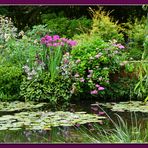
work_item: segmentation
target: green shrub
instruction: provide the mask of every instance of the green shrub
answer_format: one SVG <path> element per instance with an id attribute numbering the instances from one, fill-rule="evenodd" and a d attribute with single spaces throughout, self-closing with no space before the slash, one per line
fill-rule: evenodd
<path id="1" fill-rule="evenodd" d="M 70 79 L 67 79 L 61 76 L 57 77 L 54 81 L 51 81 L 50 76 L 49 74 L 45 73 L 44 73 L 39 77 L 35 77 L 35 78 L 31 80 L 27 80 L 25 77 L 22 83 L 20 89 L 21 87 L 21 91 L 20 93 L 21 97 L 28 101 L 46 102 L 48 102 L 51 106 L 52 108 L 56 109 L 60 109 L 63 107 L 67 106 L 70 100 L 71 96 L 70 89 L 71 91 L 71 84 Z"/>
<path id="2" fill-rule="evenodd" d="M 14 23 L 10 20 L 12 19 L 4 16 L 2 16 L 0 14 L 0 43 L 3 44 L 9 40 L 11 38 L 15 38 L 16 37 L 16 33 L 17 29 L 13 24 Z"/>
<path id="3" fill-rule="evenodd" d="M 87 31 L 91 28 L 91 20 L 86 18 L 87 17 L 83 17 L 76 19 L 69 19 L 63 16 L 58 16 L 54 15 L 54 17 L 52 16 L 50 16 L 46 14 L 46 15 L 41 16 L 43 17 L 43 23 L 48 25 L 46 26 L 52 31 L 51 35 L 57 34 L 61 36 L 66 36 L 67 38 L 71 38 L 76 34 L 80 34 Z"/>
<path id="4" fill-rule="evenodd" d="M 73 61 L 76 64 L 72 67 L 73 71 L 73 76 L 75 80 L 75 86 L 77 90 L 77 94 L 81 93 L 85 95 L 85 97 L 90 97 L 90 95 L 99 97 L 103 97 L 103 96 L 110 85 L 110 77 L 109 79 L 110 74 L 114 74 L 116 71 L 120 70 L 120 63 L 124 60 L 123 51 L 124 46 L 120 44 L 118 44 L 115 40 L 111 42 L 106 42 L 102 40 L 99 36 L 93 35 L 95 36 L 85 34 L 78 37 L 77 36 L 78 44 L 72 51 L 72 55 Z M 100 90 L 105 90 L 106 91 L 102 91 Z"/>
<path id="5" fill-rule="evenodd" d="M 28 37 L 25 35 L 21 38 L 23 39 L 12 39 L 8 41 L 4 49 L 3 50 L 3 57 L 5 57 L 3 61 L 7 63 L 7 62 L 11 63 L 15 65 L 19 65 L 19 67 L 24 67 L 22 66 L 26 64 L 26 62 L 31 65 L 29 66 L 32 67 L 32 65 L 34 62 L 36 53 L 40 51 L 42 47 L 41 46 L 39 42 L 39 40 L 33 40 L 32 38 Z"/>
<path id="6" fill-rule="evenodd" d="M 20 85 L 22 80 L 22 70 L 19 68 L 14 66 L 6 65 L 0 65 L 0 100 L 5 101 L 14 100 L 18 100 L 19 98 Z"/>
<path id="7" fill-rule="evenodd" d="M 50 29 L 47 28 L 47 25 L 36 25 L 31 28 L 33 29 L 29 29 L 29 30 L 25 32 L 26 36 L 34 40 L 41 40 L 39 39 L 47 34 L 51 34 L 52 33 Z"/>
<path id="8" fill-rule="evenodd" d="M 100 36 L 104 41 L 108 41 L 114 39 L 115 39 L 119 42 L 123 42 L 124 41 L 123 34 L 120 32 L 124 30 L 123 29 L 118 23 L 119 22 L 114 22 L 112 18 L 108 15 L 111 13 L 107 12 L 106 12 L 100 9 L 100 10 L 95 11 L 91 9 L 90 10 L 90 11 L 92 15 L 92 28 L 90 32 L 92 35 L 95 34 L 98 36 Z"/>
<path id="9" fill-rule="evenodd" d="M 143 44 L 145 39 L 145 35 L 146 31 L 145 33 L 146 22 L 146 18 L 143 17 L 140 21 L 137 19 L 136 18 L 134 23 L 129 21 L 129 22 L 125 24 L 126 28 L 129 28 L 125 30 L 127 31 L 125 31 L 128 37 L 128 44 L 127 48 L 129 53 L 129 58 L 132 58 L 134 60 L 140 60 L 143 52 L 144 51 L 144 47 Z"/>

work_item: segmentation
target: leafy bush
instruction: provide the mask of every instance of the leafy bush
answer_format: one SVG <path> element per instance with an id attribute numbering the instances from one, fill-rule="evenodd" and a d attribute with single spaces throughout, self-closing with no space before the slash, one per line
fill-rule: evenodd
<path id="1" fill-rule="evenodd" d="M 83 17 L 76 19 L 69 19 L 63 16 L 57 16 L 55 15 L 51 16 L 51 14 L 47 15 L 48 14 L 44 14 L 42 17 L 43 19 L 43 23 L 48 25 L 46 26 L 52 31 L 52 35 L 57 34 L 61 36 L 66 36 L 67 38 L 71 38 L 76 34 L 80 34 L 87 31 L 91 28 L 91 20 L 86 18 L 87 17 Z"/>
<path id="2" fill-rule="evenodd" d="M 32 27 L 33 28 L 27 31 L 25 32 L 27 33 L 25 33 L 27 37 L 29 37 L 34 40 L 41 40 L 39 39 L 47 34 L 51 34 L 52 33 L 51 30 L 47 28 L 47 25 L 36 25 Z"/>
<path id="3" fill-rule="evenodd" d="M 141 60 L 139 61 L 137 61 L 136 66 L 135 65 L 136 69 L 135 71 L 137 72 L 138 80 L 137 84 L 135 86 L 134 91 L 137 95 L 138 98 L 143 100 L 144 98 L 145 102 L 148 100 L 148 34 L 145 39 L 144 45 L 144 49 Z"/>
<path id="4" fill-rule="evenodd" d="M 24 67 L 22 66 L 26 64 L 26 62 L 30 64 L 31 67 L 34 62 L 36 53 L 41 50 L 41 46 L 38 40 L 33 40 L 32 38 L 28 37 L 25 35 L 23 35 L 22 39 L 11 39 L 8 41 L 6 47 L 5 45 L 5 49 L 3 49 L 3 53 L 2 53 L 4 58 L 3 62 L 7 62 L 11 63 L 15 65 L 19 65 L 19 67 Z"/>
<path id="5" fill-rule="evenodd" d="M 2 44 L 6 42 L 11 38 L 12 38 L 16 37 L 16 33 L 17 29 L 13 24 L 13 21 L 12 23 L 11 18 L 5 17 L 0 15 L 0 43 Z"/>
<path id="6" fill-rule="evenodd" d="M 129 21 L 129 22 L 125 24 L 125 27 L 129 29 L 125 29 L 127 30 L 125 31 L 128 37 L 128 42 L 127 46 L 128 44 L 127 48 L 129 52 L 129 58 L 134 58 L 132 59 L 137 60 L 141 59 L 142 54 L 144 50 L 144 46 L 143 45 L 145 39 L 145 35 L 146 31 L 145 33 L 146 22 L 146 18 L 143 17 L 140 21 L 137 19 L 136 18 L 134 23 Z"/>
<path id="7" fill-rule="evenodd" d="M 71 50 L 72 46 L 76 45 L 76 42 L 72 40 L 69 40 L 65 38 L 61 38 L 57 35 L 52 36 L 46 35 L 47 36 L 41 38 L 41 44 L 43 44 L 44 48 L 42 48 L 41 52 L 38 52 L 36 56 L 36 60 L 34 61 L 34 65 L 32 68 L 27 66 L 25 64 L 24 69 L 27 75 L 27 78 L 25 77 L 21 85 L 21 90 L 20 94 L 25 100 L 38 101 L 48 101 L 51 106 L 52 104 L 55 108 L 59 104 L 60 104 L 62 108 L 63 106 L 67 105 L 71 97 L 71 80 L 68 74 L 66 74 L 66 76 L 62 74 L 65 62 L 65 55 L 69 55 L 69 51 L 68 53 L 67 51 Z M 66 64 L 68 61 L 68 59 L 66 59 Z"/>
<path id="8" fill-rule="evenodd" d="M 78 44 L 72 51 L 72 57 L 75 64 L 76 65 L 72 67 L 73 71 L 73 75 L 75 80 L 75 85 L 77 94 L 82 93 L 86 96 L 90 97 L 89 93 L 93 96 L 98 96 L 99 94 L 100 98 L 104 93 L 105 95 L 105 91 L 100 91 L 106 89 L 110 86 L 110 81 L 109 76 L 119 70 L 120 70 L 120 64 L 124 59 L 124 57 L 122 53 L 122 49 L 125 47 L 123 45 L 119 44 L 114 40 L 111 42 L 107 42 L 103 41 L 100 37 L 96 36 L 88 35 L 82 35 L 78 37 Z"/>
<path id="9" fill-rule="evenodd" d="M 19 68 L 14 66 L 8 65 L 0 65 L 0 100 L 5 101 L 14 100 L 18 100 L 19 98 L 20 84 L 22 80 L 22 70 Z"/>
<path id="10" fill-rule="evenodd" d="M 100 10 L 95 11 L 91 9 L 90 10 L 90 11 L 92 15 L 92 28 L 90 32 L 92 35 L 95 34 L 98 36 L 100 36 L 104 41 L 108 41 L 114 39 L 115 39 L 119 42 L 123 42 L 124 41 L 123 36 L 124 35 L 120 32 L 123 31 L 122 27 L 116 22 L 114 22 L 112 18 L 108 15 L 110 14 L 108 11 L 108 13 L 100 9 Z"/>
<path id="11" fill-rule="evenodd" d="M 50 75 L 46 73 L 43 73 L 43 74 L 39 76 L 41 77 L 37 77 L 31 80 L 27 80 L 25 77 L 21 85 L 21 90 L 20 94 L 22 98 L 25 98 L 25 100 L 30 101 L 45 102 L 45 101 L 49 103 L 54 109 L 60 109 L 63 107 L 67 106 L 70 100 L 71 96 L 70 89 L 71 91 L 71 84 L 70 79 L 65 78 L 61 76 L 57 77 L 56 78 L 53 82 L 52 80 L 51 82 Z"/>

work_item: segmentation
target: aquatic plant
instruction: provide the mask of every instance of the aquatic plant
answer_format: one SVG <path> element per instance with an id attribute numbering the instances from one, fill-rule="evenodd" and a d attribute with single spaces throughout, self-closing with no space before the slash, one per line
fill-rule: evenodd
<path id="1" fill-rule="evenodd" d="M 83 137 L 82 140 L 83 142 L 81 143 L 146 143 L 148 142 L 147 137 L 148 139 L 148 135 L 147 133 L 148 129 L 147 127 L 143 130 L 140 123 L 139 125 L 137 121 L 136 115 L 133 116 L 131 113 L 131 122 L 130 126 L 126 121 L 124 121 L 122 117 L 117 114 L 116 113 L 117 119 L 117 121 L 113 120 L 109 117 L 112 124 L 112 126 L 108 128 L 99 128 L 101 127 L 96 124 L 93 124 L 92 127 L 93 130 L 91 130 L 85 127 L 86 126 L 81 127 L 77 130 L 80 136 L 81 135 Z"/>
<path id="2" fill-rule="evenodd" d="M 77 124 L 82 124 L 98 122 L 99 122 L 106 118 L 105 117 L 93 114 L 88 114 L 85 112 L 74 112 L 76 113 L 59 111 L 54 112 L 44 111 L 37 111 L 35 112 L 31 111 L 29 112 L 25 111 L 27 112 L 14 113 L 14 115 L 4 115 L 0 117 L 0 130 L 18 130 L 22 129 L 31 130 L 49 130 L 53 127 L 63 126 L 67 127 L 69 126 L 73 126 Z M 38 106 L 36 105 L 35 107 L 39 107 L 42 105 L 38 104 Z"/>

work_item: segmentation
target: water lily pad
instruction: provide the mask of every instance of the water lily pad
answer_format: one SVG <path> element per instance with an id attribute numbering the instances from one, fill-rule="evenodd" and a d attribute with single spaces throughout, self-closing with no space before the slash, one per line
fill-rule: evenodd
<path id="1" fill-rule="evenodd" d="M 21 130 L 23 128 L 9 128 L 9 130 Z"/>
<path id="2" fill-rule="evenodd" d="M 122 102 L 114 104 L 108 103 L 104 104 L 106 103 L 103 104 L 103 103 L 100 105 L 107 107 L 107 109 L 109 105 L 109 109 L 110 107 L 112 111 L 125 112 L 123 111 L 137 112 L 141 112 L 148 113 L 148 103 L 144 104 L 143 102 L 139 101 L 130 101 L 128 102 Z"/>
<path id="3" fill-rule="evenodd" d="M 15 101 L 13 102 L 1 102 L 0 105 L 0 111 L 3 112 L 10 112 L 17 111 L 25 109 L 26 110 L 34 109 L 42 107 L 48 103 L 41 103 L 37 104 L 34 102 L 23 102 Z"/>
<path id="4" fill-rule="evenodd" d="M 90 114 L 85 113 L 87 112 L 78 112 L 74 113 L 68 112 L 59 111 L 55 112 L 47 112 L 40 111 L 36 112 L 24 112 L 16 113 L 13 115 L 1 116 L 0 118 L 0 122 L 1 128 L 8 129 L 13 128 L 17 129 L 18 128 L 23 128 L 37 130 L 54 127 L 59 126 L 73 126 L 76 124 L 85 124 L 91 122 L 97 122 L 101 121 L 106 117 Z"/>

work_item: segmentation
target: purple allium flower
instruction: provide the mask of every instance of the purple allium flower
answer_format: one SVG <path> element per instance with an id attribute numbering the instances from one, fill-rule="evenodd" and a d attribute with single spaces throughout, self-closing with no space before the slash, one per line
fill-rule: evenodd
<path id="1" fill-rule="evenodd" d="M 80 63 L 82 61 L 79 59 L 75 61 L 77 62 L 75 63 Z"/>
<path id="2" fill-rule="evenodd" d="M 66 42 L 69 40 L 65 38 L 61 38 L 61 41 Z"/>
<path id="3" fill-rule="evenodd" d="M 72 40 L 68 40 L 67 43 L 71 46 L 76 46 L 77 44 L 77 42 Z"/>
<path id="4" fill-rule="evenodd" d="M 98 88 L 101 86 L 97 84 L 95 86 Z"/>
<path id="5" fill-rule="evenodd" d="M 83 77 L 81 79 L 80 77 L 80 82 L 84 82 L 85 81 Z"/>
<path id="6" fill-rule="evenodd" d="M 56 47 L 58 46 L 58 43 L 53 43 L 53 46 Z"/>
<path id="7" fill-rule="evenodd" d="M 46 41 L 50 42 L 51 40 L 52 42 L 52 37 L 48 35 L 45 36 Z"/>
<path id="8" fill-rule="evenodd" d="M 54 35 L 53 37 L 53 41 L 56 41 L 60 39 L 59 35 Z"/>
<path id="9" fill-rule="evenodd" d="M 53 46 L 52 43 L 47 43 L 46 46 L 48 47 Z"/>
<path id="10" fill-rule="evenodd" d="M 60 45 L 63 46 L 65 45 L 64 42 L 60 42 Z"/>
<path id="11" fill-rule="evenodd" d="M 45 44 L 45 38 L 44 37 L 42 38 L 41 39 L 40 43 L 43 44 Z"/>
<path id="12" fill-rule="evenodd" d="M 98 94 L 98 90 L 94 90 L 89 93 L 91 94 Z"/>
<path id="13" fill-rule="evenodd" d="M 100 90 L 104 90 L 104 87 L 101 87 L 101 86 L 97 89 Z"/>

